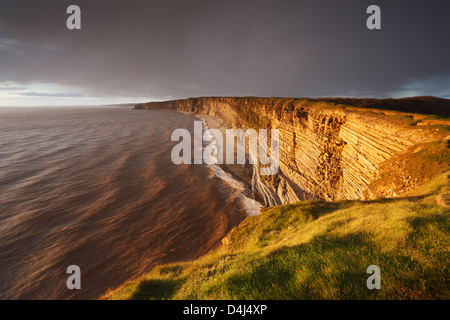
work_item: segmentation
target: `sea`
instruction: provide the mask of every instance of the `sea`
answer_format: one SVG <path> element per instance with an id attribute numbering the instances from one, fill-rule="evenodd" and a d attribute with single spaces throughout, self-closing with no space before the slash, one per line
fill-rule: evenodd
<path id="1" fill-rule="evenodd" d="M 199 120 L 197 116 L 164 110 L 135 110 L 130 106 L 98 106 L 94 107 L 0 107 L 0 299 L 96 299 L 110 288 L 116 287 L 147 272 L 156 265 L 195 259 L 218 247 L 227 233 L 249 215 L 258 214 L 261 204 L 247 196 L 246 185 L 217 165 L 195 164 L 173 164 L 170 153 L 178 141 L 171 141 L 172 132 L 179 128 L 189 129 L 193 134 L 194 122 Z M 68 289 L 67 282 L 69 277 L 68 268 L 73 265 L 80 267 L 81 289 Z"/>

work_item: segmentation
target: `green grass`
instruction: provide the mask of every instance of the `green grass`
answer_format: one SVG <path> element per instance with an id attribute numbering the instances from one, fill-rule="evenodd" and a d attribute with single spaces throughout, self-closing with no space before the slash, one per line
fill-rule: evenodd
<path id="1" fill-rule="evenodd" d="M 450 229 L 449 208 L 436 204 L 436 197 L 449 191 L 448 172 L 433 179 L 426 184 L 401 198 L 383 199 L 372 201 L 304 202 L 265 209 L 260 215 L 248 218 L 228 235 L 229 243 L 220 247 L 197 260 L 156 267 L 143 276 L 106 293 L 102 298 L 107 299 L 449 299 L 449 233 Z M 381 290 L 370 290 L 366 288 L 367 267 L 374 264 L 381 268 Z"/>

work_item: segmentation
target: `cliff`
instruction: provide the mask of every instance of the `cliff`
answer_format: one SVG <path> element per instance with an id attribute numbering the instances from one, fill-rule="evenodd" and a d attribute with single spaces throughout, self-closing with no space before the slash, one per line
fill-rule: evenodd
<path id="1" fill-rule="evenodd" d="M 280 129 L 280 169 L 275 176 L 262 176 L 255 169 L 253 188 L 260 192 L 266 204 L 272 206 L 306 200 L 330 200 L 373 199 L 379 197 L 394 197 L 416 187 L 431 177 L 426 177 L 428 170 L 423 170 L 419 173 L 408 167 L 408 162 L 415 156 L 426 157 L 431 149 L 435 152 L 444 152 L 443 158 L 436 159 L 441 166 L 422 161 L 425 166 L 430 166 L 430 170 L 437 174 L 448 170 L 448 140 L 450 136 L 450 122 L 448 118 L 409 113 L 408 108 L 415 105 L 413 97 L 404 101 L 390 99 L 388 104 L 383 104 L 383 100 L 260 98 L 248 97 L 238 98 L 226 97 L 203 97 L 159 102 L 152 102 L 136 105 L 136 109 L 162 109 L 183 111 L 209 115 L 219 119 L 233 128 L 253 128 Z M 397 101 L 399 107 L 394 109 L 402 111 L 385 110 L 373 108 L 378 104 L 395 106 Z M 449 110 L 449 101 L 445 99 L 438 99 L 441 106 Z M 434 99 L 417 99 L 432 106 Z"/>

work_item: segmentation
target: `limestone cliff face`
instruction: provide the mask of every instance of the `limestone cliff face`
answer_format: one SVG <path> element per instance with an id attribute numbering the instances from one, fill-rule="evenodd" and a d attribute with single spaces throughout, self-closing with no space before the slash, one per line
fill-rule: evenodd
<path id="1" fill-rule="evenodd" d="M 254 170 L 254 187 L 261 192 L 267 205 L 276 205 L 311 199 L 335 200 L 348 199 L 364 199 L 376 197 L 366 188 L 377 175 L 380 164 L 395 155 L 414 145 L 443 138 L 428 124 L 419 126 L 425 116 L 389 111 L 359 108 L 327 101 L 306 99 L 254 98 L 205 97 L 161 102 L 154 102 L 136 105 L 137 109 L 166 109 L 184 111 L 214 116 L 234 128 L 254 128 L 279 129 L 280 137 L 280 170 L 275 176 L 260 176 L 258 170 Z"/>

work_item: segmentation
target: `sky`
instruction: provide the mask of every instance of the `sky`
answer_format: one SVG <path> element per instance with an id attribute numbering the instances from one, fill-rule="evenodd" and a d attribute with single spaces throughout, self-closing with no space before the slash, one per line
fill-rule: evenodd
<path id="1" fill-rule="evenodd" d="M 413 0 L 294 0 L 165 0 L 157 1 L 129 0 L 125 1 L 107 0 L 0 0 L 0 106 L 43 105 L 67 105 L 129 103 L 206 96 L 319 97 L 373 97 L 377 98 L 431 95 L 450 99 L 450 0 L 417 1 Z M 370 30 L 366 27 L 367 7 L 374 4 L 381 8 L 381 30 Z M 69 30 L 66 25 L 68 5 L 77 4 L 81 10 L 81 30 Z"/>

